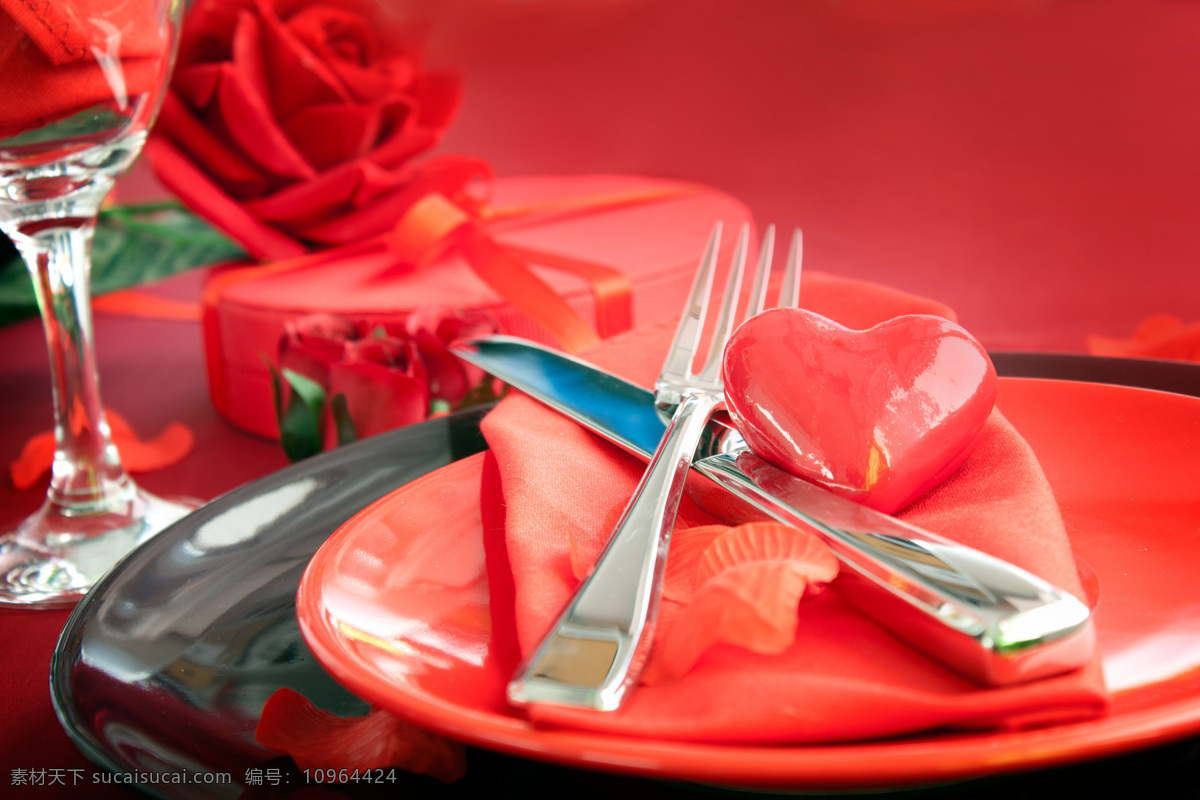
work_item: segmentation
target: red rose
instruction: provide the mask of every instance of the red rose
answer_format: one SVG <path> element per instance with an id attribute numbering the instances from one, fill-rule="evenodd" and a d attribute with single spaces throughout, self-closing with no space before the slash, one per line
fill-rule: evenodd
<path id="1" fill-rule="evenodd" d="M 444 400 L 453 405 L 460 403 L 471 389 L 483 379 L 484 371 L 463 361 L 450 352 L 449 345 L 458 338 L 497 333 L 500 327 L 491 316 L 480 310 L 461 310 L 443 306 L 429 306 L 416 309 L 406 317 L 404 333 L 415 342 L 428 377 L 431 399 Z"/>
<path id="2" fill-rule="evenodd" d="M 414 53 L 405 46 L 396 21 L 371 0 L 196 0 L 185 18 L 177 66 L 157 132 L 167 138 L 149 149 L 156 170 L 166 186 L 259 258 L 284 258 L 304 250 L 298 241 L 336 245 L 389 229 L 412 198 L 412 188 L 429 176 L 464 172 L 460 161 L 431 162 L 418 169 L 406 162 L 436 143 L 457 112 L 460 92 L 455 76 L 424 71 Z"/>
<path id="3" fill-rule="evenodd" d="M 310 379 L 324 387 L 329 386 L 329 369 L 332 364 L 342 359 L 347 342 L 359 337 L 357 328 L 351 321 L 340 316 L 325 314 L 315 314 L 290 321 L 285 325 L 285 334 L 280 344 L 279 365 L 281 369 L 289 369 Z"/>
<path id="4" fill-rule="evenodd" d="M 353 438 L 361 438 L 427 419 L 433 400 L 444 401 L 438 411 L 460 406 L 482 379 L 485 373 L 459 360 L 449 351 L 449 343 L 460 337 L 496 332 L 498 326 L 484 311 L 463 312 L 444 307 L 428 307 L 412 312 L 402 325 L 382 325 L 370 320 L 355 321 L 339 315 L 313 314 L 287 322 L 279 344 L 280 432 L 284 447 L 293 458 L 300 458 L 338 444 L 343 409 L 336 408 L 340 394 L 345 402 L 344 410 L 353 428 Z M 290 373 L 297 373 L 317 385 L 307 388 Z M 297 405 L 304 407 L 300 421 L 293 419 Z"/>
<path id="5" fill-rule="evenodd" d="M 413 341 L 374 334 L 366 338 L 346 343 L 343 360 L 330 365 L 329 389 L 332 396 L 344 394 L 357 437 L 362 438 L 426 419 L 429 409 L 429 394 L 425 371 Z"/>

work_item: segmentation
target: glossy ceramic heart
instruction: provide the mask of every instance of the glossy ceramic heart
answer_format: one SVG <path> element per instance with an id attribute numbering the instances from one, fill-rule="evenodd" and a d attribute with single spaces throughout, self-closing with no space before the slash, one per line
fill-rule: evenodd
<path id="1" fill-rule="evenodd" d="M 772 309 L 745 322 L 731 337 L 724 355 L 725 395 L 729 410 L 749 447 L 762 458 L 861 503 L 889 513 L 904 507 L 955 471 L 968 456 L 994 404 L 997 387 L 996 372 L 984 348 L 959 325 L 939 317 L 923 315 L 897 317 L 864 331 L 853 330 L 805 309 Z"/>

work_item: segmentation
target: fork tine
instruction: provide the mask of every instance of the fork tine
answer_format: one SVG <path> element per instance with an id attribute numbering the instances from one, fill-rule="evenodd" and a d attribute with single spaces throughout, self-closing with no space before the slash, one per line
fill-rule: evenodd
<path id="1" fill-rule="evenodd" d="M 722 231 L 722 224 L 719 220 L 714 227 L 695 276 L 686 312 L 682 315 L 662 370 L 662 374 L 682 377 L 691 373 L 692 361 L 698 347 L 709 302 Z"/>
<path id="2" fill-rule="evenodd" d="M 722 302 L 705 365 L 698 377 L 713 380 L 718 376 L 725 343 L 731 335 L 735 323 L 737 303 L 744 273 L 749 241 L 749 223 L 744 223 L 741 229 L 735 250 Z"/>
<path id="3" fill-rule="evenodd" d="M 768 283 L 767 278 L 770 272 L 773 256 L 775 233 L 775 224 L 770 224 L 765 231 L 762 242 L 757 270 L 749 304 L 746 311 L 747 318 L 757 315 L 764 310 Z"/>
<path id="4" fill-rule="evenodd" d="M 800 274 L 803 251 L 803 235 L 801 229 L 796 228 L 793 235 L 786 263 L 784 279 L 781 287 L 777 305 L 782 308 L 799 307 Z"/>

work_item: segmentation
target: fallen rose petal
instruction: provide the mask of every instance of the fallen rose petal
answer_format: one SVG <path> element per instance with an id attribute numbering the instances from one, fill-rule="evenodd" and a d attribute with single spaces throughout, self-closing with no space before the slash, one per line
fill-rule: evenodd
<path id="1" fill-rule="evenodd" d="M 363 717 L 340 717 L 318 708 L 297 691 L 282 687 L 267 700 L 255 732 L 255 739 L 261 746 L 290 755 L 301 770 L 333 769 L 350 771 L 395 768 L 432 777 L 447 783 L 459 780 L 466 772 L 465 749 L 463 745 L 428 732 L 376 707 Z"/>
<path id="2" fill-rule="evenodd" d="M 194 448 L 195 438 L 190 428 L 179 422 L 171 422 L 153 439 L 141 440 L 124 418 L 110 409 L 106 413 L 114 444 L 118 449 L 123 466 L 130 472 L 144 472 L 160 469 L 180 461 Z"/>
<path id="3" fill-rule="evenodd" d="M 673 625 L 664 626 L 656 640 L 642 680 L 648 685 L 672 682 L 686 675 L 709 648 L 719 643 L 739 645 L 754 652 L 777 655 L 793 642 L 797 621 L 796 609 L 808 582 L 794 565 L 784 562 L 757 562 L 732 568 L 698 589 L 690 602 L 680 609 Z"/>
<path id="4" fill-rule="evenodd" d="M 1133 357 L 1154 358 L 1200 362 L 1200 322 L 1188 325 L 1176 317 L 1166 314 L 1157 314 L 1146 319 L 1138 327 L 1132 339 L 1118 339 L 1095 335 L 1087 337 L 1088 350 L 1092 355 L 1118 357 Z"/>
<path id="5" fill-rule="evenodd" d="M 31 437 L 25 444 L 19 457 L 10 463 L 10 477 L 15 488 L 19 490 L 29 489 L 37 483 L 43 474 L 50 470 L 53 460 L 56 444 L 54 432 L 45 432 Z"/>
<path id="6" fill-rule="evenodd" d="M 149 440 L 141 440 L 122 416 L 107 408 L 105 414 L 109 424 L 112 440 L 119 452 L 123 466 L 130 472 L 145 472 L 160 469 L 179 462 L 192 451 L 195 439 L 192 430 L 182 423 L 172 422 L 157 436 Z M 23 490 L 33 487 L 52 467 L 56 444 L 53 432 L 45 432 L 29 438 L 19 457 L 10 464 L 10 476 L 15 488 Z"/>
<path id="7" fill-rule="evenodd" d="M 694 590 L 689 598 L 687 586 L 680 577 L 669 599 L 681 598 L 677 606 L 667 608 L 642 681 L 648 684 L 668 683 L 686 675 L 709 648 L 719 643 L 739 646 L 759 654 L 779 654 L 794 642 L 799 602 L 807 589 L 822 586 L 836 576 L 839 562 L 827 546 L 811 534 L 772 521 L 743 524 L 714 536 L 707 530 L 690 549 L 685 544 L 685 567 L 694 566 Z M 711 540 L 698 559 L 693 555 L 698 543 Z"/>
<path id="8" fill-rule="evenodd" d="M 694 595 L 696 587 L 696 577 L 701 560 L 713 541 L 731 529 L 726 525 L 705 525 L 688 529 L 686 533 L 678 531 L 673 534 L 668 557 L 664 572 L 663 597 L 669 599 L 684 603 L 688 602 Z"/>
<path id="9" fill-rule="evenodd" d="M 838 561 L 828 546 L 815 536 L 799 529 L 775 522 L 750 522 L 734 528 L 714 539 L 701 557 L 697 570 L 696 580 L 700 586 L 729 569 L 746 563 L 764 561 L 788 561 L 800 565 L 811 582 L 824 584 L 834 580 L 839 570 Z"/>

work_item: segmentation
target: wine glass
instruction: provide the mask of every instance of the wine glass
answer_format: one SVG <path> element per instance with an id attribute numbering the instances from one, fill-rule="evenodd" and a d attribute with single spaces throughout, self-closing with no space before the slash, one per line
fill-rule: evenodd
<path id="1" fill-rule="evenodd" d="M 116 179 L 137 157 L 161 102 L 174 57 L 183 0 L 50 0 L 42 3 L 0 2 L 0 155 L 0 229 L 16 244 L 32 277 L 49 349 L 56 445 L 49 490 L 43 507 L 0 541 L 0 604 L 32 607 L 73 605 L 125 552 L 195 508 L 193 503 L 168 501 L 143 492 L 124 471 L 103 413 L 95 361 L 89 289 L 90 246 L 97 213 Z"/>

